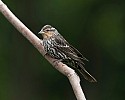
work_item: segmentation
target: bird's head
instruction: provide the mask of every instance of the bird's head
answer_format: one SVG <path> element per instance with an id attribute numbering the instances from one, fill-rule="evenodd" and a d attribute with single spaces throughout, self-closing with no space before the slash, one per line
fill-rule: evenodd
<path id="1" fill-rule="evenodd" d="M 42 34 L 43 38 L 49 38 L 53 36 L 58 34 L 58 32 L 55 28 L 50 25 L 45 25 L 41 30 L 39 33 L 40 34 Z"/>

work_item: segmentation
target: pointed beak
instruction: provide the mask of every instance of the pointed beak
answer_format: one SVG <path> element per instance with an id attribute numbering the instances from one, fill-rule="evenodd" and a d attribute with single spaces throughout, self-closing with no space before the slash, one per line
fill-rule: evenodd
<path id="1" fill-rule="evenodd" d="M 41 30 L 38 34 L 43 34 L 46 33 Z"/>

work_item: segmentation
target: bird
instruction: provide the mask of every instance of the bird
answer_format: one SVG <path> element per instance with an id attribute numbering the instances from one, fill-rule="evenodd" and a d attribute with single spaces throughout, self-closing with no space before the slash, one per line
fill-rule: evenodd
<path id="1" fill-rule="evenodd" d="M 58 60 L 62 62 L 70 67 L 71 67 L 76 71 L 80 72 L 83 76 L 84 78 L 90 82 L 97 82 L 97 80 L 90 74 L 89 73 L 84 67 L 84 61 L 88 61 L 77 49 L 67 42 L 64 38 L 58 31 L 58 30 L 50 25 L 46 25 L 42 27 L 42 28 L 38 34 L 41 34 L 43 38 L 42 40 L 42 44 L 46 53 L 47 54 L 53 58 Z"/>

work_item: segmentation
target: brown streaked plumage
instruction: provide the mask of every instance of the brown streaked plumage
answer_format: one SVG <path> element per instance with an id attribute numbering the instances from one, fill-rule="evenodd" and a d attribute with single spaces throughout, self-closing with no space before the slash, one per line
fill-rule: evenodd
<path id="1" fill-rule="evenodd" d="M 61 61 L 69 66 L 70 66 L 76 70 L 78 70 L 84 77 L 84 78 L 90 82 L 97 82 L 95 78 L 91 75 L 88 73 L 84 67 L 84 62 L 85 60 L 88 61 L 80 52 L 66 41 L 60 33 L 59 35 L 59 33 L 55 28 L 50 25 L 45 25 L 41 30 L 39 33 L 40 34 L 42 34 L 43 38 L 43 44 L 44 48 L 47 53 L 48 54 L 52 57 L 56 59 L 61 60 Z"/>

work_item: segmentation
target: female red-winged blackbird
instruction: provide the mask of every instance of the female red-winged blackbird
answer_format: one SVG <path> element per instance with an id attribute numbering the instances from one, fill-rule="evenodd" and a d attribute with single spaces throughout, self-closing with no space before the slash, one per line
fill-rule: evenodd
<path id="1" fill-rule="evenodd" d="M 86 61 L 88 60 L 84 57 L 83 56 L 78 50 L 71 45 L 64 39 L 62 35 L 60 35 L 58 31 L 53 27 L 50 25 L 45 25 L 41 30 L 39 33 L 40 34 L 42 34 L 43 38 L 43 44 L 44 48 L 47 53 L 48 54 L 52 57 L 61 61 L 69 66 L 73 67 L 73 68 L 78 70 L 84 77 L 84 78 L 90 82 L 97 82 L 95 78 L 88 73 L 84 67 L 84 65 L 83 61 L 86 60 Z"/>

